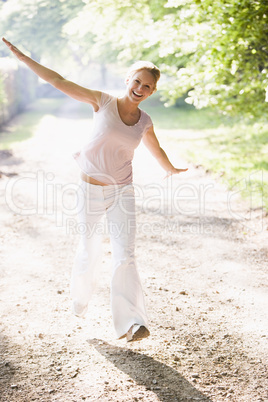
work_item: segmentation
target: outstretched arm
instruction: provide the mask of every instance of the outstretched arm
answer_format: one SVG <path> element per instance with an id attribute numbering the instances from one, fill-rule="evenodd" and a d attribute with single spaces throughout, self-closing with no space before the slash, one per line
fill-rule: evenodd
<path id="1" fill-rule="evenodd" d="M 188 170 L 188 168 L 184 169 L 179 169 L 174 167 L 169 160 L 165 152 L 160 146 L 159 142 L 154 132 L 153 126 L 151 126 L 148 130 L 143 137 L 143 142 L 145 145 L 163 168 L 167 171 L 167 177 L 173 174 L 177 174 Z"/>
<path id="2" fill-rule="evenodd" d="M 2 38 L 3 41 L 9 48 L 18 59 L 23 62 L 36 74 L 41 78 L 46 81 L 59 90 L 71 97 L 79 101 L 91 104 L 96 112 L 99 108 L 100 100 L 101 96 L 101 92 L 85 88 L 65 79 L 60 75 L 56 72 L 52 70 L 45 67 L 24 54 L 17 48 L 12 44 L 4 38 Z"/>

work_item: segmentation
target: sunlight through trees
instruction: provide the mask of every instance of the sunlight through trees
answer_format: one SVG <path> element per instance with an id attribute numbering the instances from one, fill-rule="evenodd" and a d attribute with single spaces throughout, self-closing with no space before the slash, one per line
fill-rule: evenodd
<path id="1" fill-rule="evenodd" d="M 184 96 L 187 102 L 198 108 L 213 106 L 226 114 L 240 114 L 260 118 L 267 110 L 268 72 L 267 68 L 268 46 L 268 2 L 259 0 L 112 0 L 71 0 L 67 2 L 60 0 L 10 0 L 0 5 L 0 24 L 3 34 L 30 53 L 37 61 L 41 58 L 60 65 L 71 63 L 72 69 L 80 63 L 85 66 L 93 60 L 101 64 L 115 62 L 125 66 L 138 59 L 148 59 L 158 65 L 166 76 L 164 94 L 167 104 L 174 104 L 179 97 Z M 7 49 L 1 49 L 1 55 L 7 55 Z"/>

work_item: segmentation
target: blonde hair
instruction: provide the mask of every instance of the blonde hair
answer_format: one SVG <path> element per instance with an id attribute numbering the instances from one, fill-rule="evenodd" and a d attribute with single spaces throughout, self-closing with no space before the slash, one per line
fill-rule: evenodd
<path id="1" fill-rule="evenodd" d="M 160 73 L 161 75 L 159 68 L 157 67 L 152 63 L 148 61 L 144 61 L 140 60 L 140 61 L 135 62 L 129 69 L 127 72 L 126 79 L 130 79 L 133 75 L 139 71 L 144 70 L 145 70 L 151 73 L 153 77 L 155 84 L 154 89 L 154 93 L 157 89 L 157 83 L 160 78 Z"/>

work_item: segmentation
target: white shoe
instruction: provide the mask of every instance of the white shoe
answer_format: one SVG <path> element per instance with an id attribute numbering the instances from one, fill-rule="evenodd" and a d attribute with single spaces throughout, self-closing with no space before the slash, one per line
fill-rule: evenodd
<path id="1" fill-rule="evenodd" d="M 138 341 L 145 338 L 149 336 L 150 334 L 149 330 L 144 326 L 139 324 L 135 324 L 131 326 L 126 335 L 127 341 L 128 342 L 134 341 Z"/>
<path id="2" fill-rule="evenodd" d="M 77 317 L 81 317 L 84 318 L 86 314 L 88 309 L 88 305 L 83 305 L 73 300 L 72 309 L 73 314 L 77 316 Z"/>

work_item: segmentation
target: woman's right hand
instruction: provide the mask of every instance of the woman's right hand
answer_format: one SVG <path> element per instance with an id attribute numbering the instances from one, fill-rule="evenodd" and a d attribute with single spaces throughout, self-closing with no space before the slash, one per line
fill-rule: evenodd
<path id="1" fill-rule="evenodd" d="M 23 59 L 25 56 L 21 51 L 10 42 L 8 41 L 4 38 L 2 38 L 3 41 L 13 53 L 19 60 L 23 60 Z"/>

